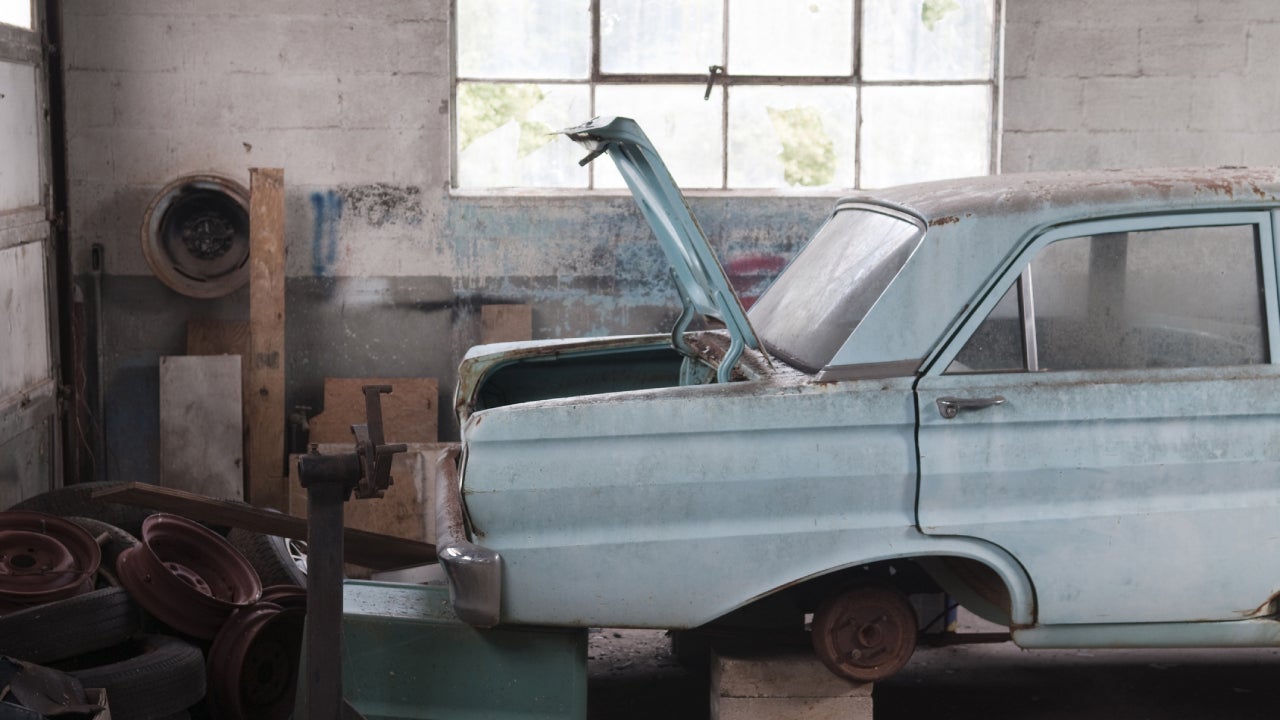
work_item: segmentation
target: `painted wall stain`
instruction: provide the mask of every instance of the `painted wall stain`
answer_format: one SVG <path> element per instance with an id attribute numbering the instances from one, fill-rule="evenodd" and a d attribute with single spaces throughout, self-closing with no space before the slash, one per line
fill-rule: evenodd
<path id="1" fill-rule="evenodd" d="M 330 274 L 336 262 L 339 224 L 343 214 L 343 197 L 337 192 L 331 190 L 323 192 L 313 192 L 310 196 L 313 213 L 312 266 L 315 277 L 324 277 Z"/>
<path id="2" fill-rule="evenodd" d="M 421 225 L 423 220 L 422 191 L 418 186 L 397 186 L 384 183 L 369 184 L 339 186 L 338 192 L 342 197 L 352 217 L 363 219 L 370 226 L 377 227 L 400 224 L 416 227 Z"/>

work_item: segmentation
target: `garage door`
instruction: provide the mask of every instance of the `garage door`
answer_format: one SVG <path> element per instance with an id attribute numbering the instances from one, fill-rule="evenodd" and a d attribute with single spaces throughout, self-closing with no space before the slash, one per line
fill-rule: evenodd
<path id="1" fill-rule="evenodd" d="M 48 90 L 38 19 L 29 0 L 0 0 L 0 508 L 53 486 L 58 476 L 56 350 L 53 329 L 51 238 L 48 206 L 49 136 L 46 114 Z"/>

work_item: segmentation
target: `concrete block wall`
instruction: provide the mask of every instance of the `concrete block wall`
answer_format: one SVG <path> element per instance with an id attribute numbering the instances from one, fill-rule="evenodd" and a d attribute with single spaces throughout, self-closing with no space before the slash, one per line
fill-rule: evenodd
<path id="1" fill-rule="evenodd" d="M 246 319 L 247 291 L 216 300 L 195 300 L 175 294 L 152 276 L 140 250 L 140 224 L 147 204 L 166 183 L 184 174 L 211 170 L 248 183 L 248 167 L 285 168 L 287 265 L 286 383 L 289 402 L 320 410 L 323 377 L 422 376 L 440 378 L 441 438 L 457 437 L 450 401 L 460 354 L 479 339 L 481 304 L 531 303 L 535 338 L 666 331 L 675 319 L 677 299 L 658 248 L 629 195 L 519 197 L 454 194 L 449 189 L 450 74 L 448 0 L 388 0 L 364 4 L 327 0 L 64 0 L 70 232 L 75 274 L 89 303 L 89 248 L 96 242 L 105 246 L 104 329 L 108 477 L 155 481 L 157 462 L 158 358 L 183 352 L 187 318 Z M 693 208 L 743 294 L 755 295 L 829 212 L 833 198 L 745 200 L 713 196 L 693 200 Z"/>
<path id="2" fill-rule="evenodd" d="M 1194 165 L 1280 165 L 1280 6 L 1271 0 L 1145 0 L 1119 3 L 1102 0 L 1006 0 L 1004 125 L 1001 168 L 1005 172 L 1067 169 Z"/>

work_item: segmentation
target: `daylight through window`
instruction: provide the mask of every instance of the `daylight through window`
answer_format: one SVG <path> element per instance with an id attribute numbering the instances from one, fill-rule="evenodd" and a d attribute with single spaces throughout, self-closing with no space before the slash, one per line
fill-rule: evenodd
<path id="1" fill-rule="evenodd" d="M 629 116 L 639 121 L 681 185 L 687 188 L 826 189 L 874 187 L 992 172 L 1000 0 L 542 0 L 523 4 L 500 0 L 455 0 L 455 183 L 456 187 L 622 188 L 625 183 L 609 162 L 578 167 L 580 148 L 551 134 L 595 116 Z"/>
<path id="2" fill-rule="evenodd" d="M 32 9 L 31 0 L 0 0 L 0 23 L 11 25 L 26 29 L 30 29 L 32 25 Z"/>

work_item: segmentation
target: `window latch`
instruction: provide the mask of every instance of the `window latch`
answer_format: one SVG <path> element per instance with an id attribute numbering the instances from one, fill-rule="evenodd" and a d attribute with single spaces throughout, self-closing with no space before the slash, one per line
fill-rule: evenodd
<path id="1" fill-rule="evenodd" d="M 718 65 L 710 65 L 707 72 L 709 72 L 704 96 L 704 100 L 709 100 L 710 95 L 717 76 L 725 73 L 725 69 L 724 66 Z"/>

